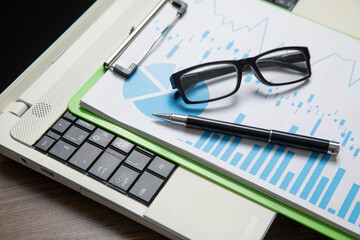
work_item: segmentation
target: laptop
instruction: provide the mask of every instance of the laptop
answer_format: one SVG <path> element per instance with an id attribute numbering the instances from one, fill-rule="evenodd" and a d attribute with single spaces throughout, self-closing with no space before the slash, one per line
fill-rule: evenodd
<path id="1" fill-rule="evenodd" d="M 128 37 L 133 26 L 139 26 L 145 22 L 163 6 L 167 2 L 155 0 L 151 1 L 97 1 L 54 43 L 1 94 L 1 124 L 2 128 L 1 153 L 26 166 L 77 191 L 86 196 L 170 238 L 208 239 L 226 236 L 230 239 L 239 237 L 257 239 L 263 238 L 276 213 L 236 194 L 173 163 L 168 159 L 162 158 L 151 151 L 110 132 L 103 128 L 70 113 L 67 109 L 67 102 L 104 62 Z M 116 167 L 109 171 L 100 161 L 113 162 Z M 74 165 L 63 162 L 66 157 L 72 157 Z M 86 135 L 81 144 L 73 144 Z M 73 166 L 84 159 L 80 168 Z M 221 225 L 212 219 L 223 219 Z M 46 131 L 38 130 L 45 125 Z"/>
<path id="2" fill-rule="evenodd" d="M 128 141 L 120 135 L 114 135 L 103 128 L 70 113 L 67 109 L 67 102 L 116 49 L 127 39 L 133 26 L 140 26 L 161 8 L 164 2 L 155 0 L 141 2 L 125 1 L 97 1 L 53 44 L 0 95 L 1 113 L 0 117 L 2 137 L 0 141 L 1 153 L 22 164 L 81 193 L 86 196 L 170 238 L 211 239 L 259 239 L 263 238 L 275 217 L 276 213 L 191 172 L 186 169 L 158 156 L 150 150 Z M 81 158 L 83 154 L 95 156 L 89 165 L 77 165 L 75 156 Z M 105 159 L 112 159 L 115 166 L 110 173 L 105 171 L 101 163 Z M 80 135 L 85 137 L 78 142 L 71 137 Z M 63 164 L 71 159 L 74 158 L 72 164 Z M 143 188 L 149 182 L 153 183 L 149 188 Z M 220 224 L 212 219 L 222 219 Z M 138 168 L 136 164 L 144 164 Z"/>

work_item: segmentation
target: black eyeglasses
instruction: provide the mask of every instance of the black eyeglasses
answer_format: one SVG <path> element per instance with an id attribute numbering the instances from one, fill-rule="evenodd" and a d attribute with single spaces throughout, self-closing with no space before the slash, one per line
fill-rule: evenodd
<path id="1" fill-rule="evenodd" d="M 284 47 L 265 52 L 254 57 L 244 59 L 229 61 L 221 61 L 206 63 L 191 67 L 178 72 L 171 75 L 170 80 L 173 88 L 179 90 L 174 93 L 174 98 L 177 99 L 181 96 L 185 103 L 191 104 L 202 103 L 223 99 L 236 93 L 240 87 L 242 73 L 252 72 L 261 83 L 270 86 L 277 86 L 293 84 L 303 81 L 311 76 L 310 57 L 309 51 L 307 47 Z"/>

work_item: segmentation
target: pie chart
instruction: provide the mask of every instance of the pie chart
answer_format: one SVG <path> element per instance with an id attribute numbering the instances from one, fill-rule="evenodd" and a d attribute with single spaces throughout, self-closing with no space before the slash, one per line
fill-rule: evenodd
<path id="1" fill-rule="evenodd" d="M 170 81 L 170 76 L 172 74 L 180 69 L 177 65 L 168 63 L 160 63 L 154 64 L 148 66 L 143 69 L 138 68 L 131 78 L 125 80 L 123 87 L 123 96 L 126 101 L 131 101 L 141 113 L 151 118 L 156 118 L 151 114 L 158 113 L 174 113 L 188 115 L 186 114 L 199 115 L 205 110 L 207 103 L 199 104 L 187 104 L 180 98 L 175 100 L 173 96 L 175 91 L 172 87 Z M 209 95 L 209 91 L 206 89 L 198 93 L 204 96 L 204 98 Z"/>

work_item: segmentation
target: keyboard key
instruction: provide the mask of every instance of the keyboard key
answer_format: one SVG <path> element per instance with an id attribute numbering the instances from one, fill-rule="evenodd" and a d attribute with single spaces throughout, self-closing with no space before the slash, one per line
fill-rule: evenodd
<path id="1" fill-rule="evenodd" d="M 151 203 L 150 202 L 154 197 L 159 190 L 164 181 L 160 178 L 156 176 L 145 171 L 136 182 L 132 188 L 130 189 L 129 193 L 133 195 L 147 203 Z"/>
<path id="2" fill-rule="evenodd" d="M 123 160 L 127 157 L 125 155 L 117 151 L 110 148 L 107 148 L 105 151 L 117 157 L 117 158 L 121 158 L 119 159 Z"/>
<path id="3" fill-rule="evenodd" d="M 87 170 L 89 167 L 101 153 L 102 151 L 101 149 L 87 142 L 85 142 L 73 156 L 69 161 L 71 164 L 83 170 Z"/>
<path id="4" fill-rule="evenodd" d="M 136 150 L 137 150 L 144 153 L 149 155 L 153 157 L 154 156 L 156 155 L 150 151 L 147 150 L 138 146 L 137 145 Z"/>
<path id="5" fill-rule="evenodd" d="M 43 136 L 35 145 L 35 147 L 44 151 L 46 151 L 52 146 L 55 141 L 55 140 L 47 136 Z"/>
<path id="6" fill-rule="evenodd" d="M 51 130 L 50 130 L 45 134 L 48 136 L 56 140 L 59 140 L 61 136 L 61 135 L 58 134 Z"/>
<path id="7" fill-rule="evenodd" d="M 114 135 L 102 129 L 98 128 L 90 137 L 89 140 L 103 147 L 106 147 L 110 142 L 113 139 Z"/>
<path id="8" fill-rule="evenodd" d="M 71 126 L 68 131 L 67 130 L 63 137 L 63 138 L 73 143 L 78 146 L 80 146 L 84 140 L 88 137 L 89 133 L 87 131 L 83 130 L 78 127 L 74 126 Z"/>
<path id="9" fill-rule="evenodd" d="M 50 149 L 49 153 L 59 158 L 64 161 L 67 161 L 68 159 L 76 149 L 75 147 L 61 140 L 60 140 Z"/>
<path id="10" fill-rule="evenodd" d="M 107 180 L 109 177 L 122 161 L 123 159 L 118 158 L 108 152 L 104 152 L 101 156 L 90 169 L 89 172 L 90 173 L 99 178 L 103 180 Z"/>
<path id="11" fill-rule="evenodd" d="M 139 175 L 139 173 L 123 165 L 115 172 L 115 173 L 108 182 L 111 183 L 111 184 L 125 191 L 127 191 L 132 184 Z"/>
<path id="12" fill-rule="evenodd" d="M 88 122 L 83 120 L 84 119 L 78 119 L 76 122 L 76 124 L 80 126 L 89 130 L 89 131 L 93 131 L 95 129 L 95 125 L 92 124 Z"/>
<path id="13" fill-rule="evenodd" d="M 61 118 L 52 126 L 52 130 L 54 130 L 62 134 L 63 133 L 64 133 L 71 124 L 72 123 L 62 118 Z"/>
<path id="14" fill-rule="evenodd" d="M 167 178 L 176 165 L 158 156 L 156 156 L 153 160 L 148 167 L 148 169 L 156 173 L 165 178 Z"/>
<path id="15" fill-rule="evenodd" d="M 74 121 L 76 118 L 76 116 L 72 114 L 68 111 L 66 111 L 63 116 L 65 118 L 71 121 Z"/>
<path id="16" fill-rule="evenodd" d="M 115 148 L 128 154 L 134 146 L 134 144 L 122 138 L 118 137 L 112 142 L 111 146 L 113 146 Z"/>
<path id="17" fill-rule="evenodd" d="M 143 169 L 144 169 L 151 159 L 152 158 L 138 151 L 134 150 L 135 151 L 132 151 L 125 161 L 125 163 L 139 170 L 139 171 L 143 171 Z"/>

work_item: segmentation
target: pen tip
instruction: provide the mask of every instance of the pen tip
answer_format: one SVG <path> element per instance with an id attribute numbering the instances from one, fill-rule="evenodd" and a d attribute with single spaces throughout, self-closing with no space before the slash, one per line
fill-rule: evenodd
<path id="1" fill-rule="evenodd" d="M 155 117 L 160 118 L 162 114 L 151 114 Z"/>
<path id="2" fill-rule="evenodd" d="M 168 121 L 171 120 L 170 114 L 151 114 L 154 116 L 162 120 Z"/>

